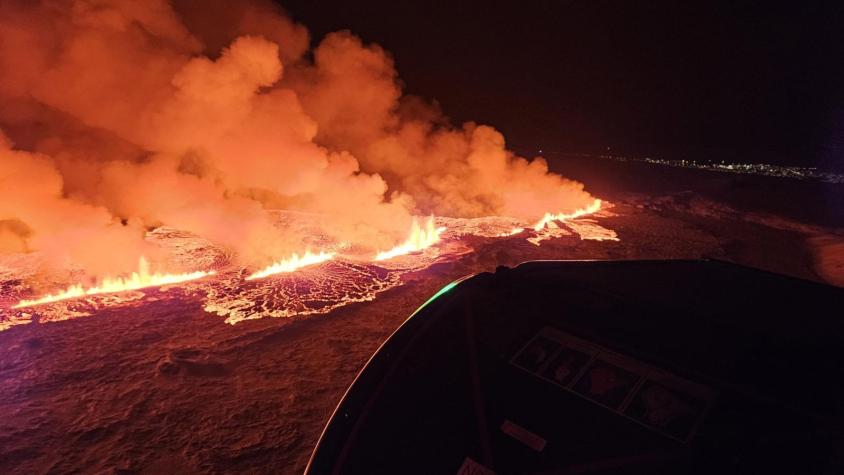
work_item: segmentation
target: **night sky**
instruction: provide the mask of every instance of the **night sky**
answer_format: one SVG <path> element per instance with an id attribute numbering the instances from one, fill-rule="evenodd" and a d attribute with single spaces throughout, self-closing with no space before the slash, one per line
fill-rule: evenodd
<path id="1" fill-rule="evenodd" d="M 785 163 L 844 169 L 844 5 L 840 2 L 745 2 L 611 1 L 435 2 L 290 0 L 278 2 L 298 21 L 308 26 L 315 42 L 328 32 L 346 28 L 393 53 L 407 92 L 436 100 L 455 122 L 470 120 L 492 124 L 506 134 L 510 148 L 532 156 L 540 147 L 547 152 L 600 152 L 610 147 L 613 153 L 674 159 L 682 158 Z"/>

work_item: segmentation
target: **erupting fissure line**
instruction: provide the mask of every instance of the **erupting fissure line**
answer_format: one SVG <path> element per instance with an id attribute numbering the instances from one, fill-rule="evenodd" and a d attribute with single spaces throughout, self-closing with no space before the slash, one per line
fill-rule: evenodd
<path id="1" fill-rule="evenodd" d="M 602 205 L 602 200 L 596 198 L 589 206 L 578 209 L 570 213 L 557 213 L 559 214 L 546 213 L 543 218 L 536 223 L 532 228 L 536 231 L 540 231 L 554 221 L 565 221 L 578 218 L 587 215 L 592 214 L 600 210 Z"/>
<path id="2" fill-rule="evenodd" d="M 131 290 L 175 284 L 198 279 L 215 274 L 215 271 L 200 271 L 178 274 L 150 273 L 149 262 L 142 256 L 139 260 L 139 270 L 126 277 L 106 278 L 98 285 L 86 289 L 80 284 L 70 286 L 65 290 L 54 294 L 50 294 L 34 300 L 22 300 L 11 308 L 21 308 L 48 303 L 90 295 L 121 292 Z"/>
<path id="3" fill-rule="evenodd" d="M 333 259 L 336 253 L 330 252 L 321 252 L 317 254 L 307 251 L 301 256 L 297 253 L 285 259 L 274 263 L 267 267 L 248 276 L 245 280 L 252 280 L 264 278 L 276 274 L 293 272 L 304 267 L 320 263 Z"/>
<path id="4" fill-rule="evenodd" d="M 447 229 L 444 227 L 436 227 L 432 216 L 426 220 L 424 227 L 420 226 L 416 218 L 414 218 L 412 224 L 409 236 L 405 242 L 387 251 L 380 252 L 375 256 L 375 261 L 380 261 L 423 250 L 435 244 L 440 241 L 440 235 Z"/>
<path id="5" fill-rule="evenodd" d="M 178 274 L 151 273 L 148 261 L 142 256 L 139 261 L 139 270 L 126 277 L 106 278 L 96 286 L 86 288 L 79 284 L 71 286 L 62 291 L 31 300 L 22 300 L 11 308 L 16 309 L 92 295 L 119 292 L 180 283 L 198 279 L 215 274 L 215 271 L 200 271 Z M 381 261 L 424 250 L 440 242 L 442 234 L 447 228 L 436 226 L 432 215 L 421 223 L 417 218 L 413 219 L 409 235 L 404 242 L 389 250 L 377 253 L 373 260 Z M 309 250 L 300 255 L 295 253 L 288 257 L 251 274 L 244 280 L 255 280 L 282 273 L 291 273 L 303 268 L 335 259 L 336 253 L 321 251 L 315 254 Z M 537 232 L 558 227 L 556 222 L 569 222 L 570 227 L 579 223 L 575 219 L 595 213 L 601 209 L 602 201 L 596 198 L 591 204 L 570 213 L 546 214 L 531 228 Z M 583 239 L 604 240 L 619 240 L 614 232 L 601 228 L 584 238 L 582 231 L 577 231 Z M 523 232 L 525 228 L 518 227 L 498 235 L 500 237 L 512 236 Z"/>

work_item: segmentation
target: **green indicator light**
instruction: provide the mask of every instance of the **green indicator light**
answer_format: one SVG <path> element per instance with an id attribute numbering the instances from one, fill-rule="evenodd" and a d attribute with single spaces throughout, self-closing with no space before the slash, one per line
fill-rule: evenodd
<path id="1" fill-rule="evenodd" d="M 463 278 L 459 279 L 448 284 L 442 288 L 418 308 L 411 316 L 412 317 L 422 310 L 429 304 L 458 285 L 461 282 L 471 276 L 468 276 Z"/>
<path id="2" fill-rule="evenodd" d="M 460 280 L 449 283 L 441 289 L 429 299 L 427 303 L 436 299 L 456 286 L 460 281 Z"/>

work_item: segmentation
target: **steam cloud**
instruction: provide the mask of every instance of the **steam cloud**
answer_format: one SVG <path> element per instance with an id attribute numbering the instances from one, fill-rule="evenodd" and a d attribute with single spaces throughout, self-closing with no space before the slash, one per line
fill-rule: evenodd
<path id="1" fill-rule="evenodd" d="M 133 270 L 141 254 L 155 255 L 142 238 L 146 230 L 163 224 L 198 234 L 234 251 L 245 264 L 263 264 L 301 249 L 303 237 L 273 225 L 264 210 L 278 208 L 315 212 L 324 217 L 326 231 L 339 240 L 384 250 L 403 238 L 414 213 L 464 217 L 503 215 L 532 220 L 548 212 L 569 212 L 592 202 L 582 185 L 548 172 L 544 159 L 525 160 L 506 150 L 503 136 L 491 127 L 469 123 L 453 128 L 434 105 L 402 93 L 391 56 L 377 45 L 367 45 L 349 32 L 331 33 L 309 54 L 309 33 L 267 0 L 249 2 L 166 0 L 11 0 L 0 3 L 0 253 L 39 251 L 58 267 L 73 263 L 96 275 Z"/>

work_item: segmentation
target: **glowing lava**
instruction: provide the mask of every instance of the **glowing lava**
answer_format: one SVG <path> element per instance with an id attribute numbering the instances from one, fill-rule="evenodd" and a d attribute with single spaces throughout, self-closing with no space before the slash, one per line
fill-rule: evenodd
<path id="1" fill-rule="evenodd" d="M 521 227 L 515 227 L 509 231 L 498 234 L 497 237 L 507 237 L 515 235 L 524 232 L 525 228 Z"/>
<path id="2" fill-rule="evenodd" d="M 179 283 L 199 279 L 216 273 L 212 271 L 200 271 L 178 274 L 150 273 L 149 262 L 142 256 L 139 260 L 139 270 L 126 277 L 106 278 L 97 286 L 86 288 L 79 284 L 71 286 L 65 290 L 54 294 L 50 294 L 34 300 L 22 300 L 12 308 L 21 308 L 91 295 L 119 292 Z"/>
<path id="3" fill-rule="evenodd" d="M 589 206 L 578 209 L 571 213 L 560 213 L 556 214 L 546 213 L 544 217 L 532 227 L 536 231 L 540 231 L 554 221 L 566 221 L 574 219 L 595 213 L 601 209 L 602 203 L 601 199 L 595 199 Z"/>
<path id="4" fill-rule="evenodd" d="M 420 226 L 416 218 L 413 219 L 410 234 L 406 241 L 390 250 L 378 253 L 375 258 L 376 261 L 387 260 L 398 256 L 420 251 L 425 249 L 439 242 L 441 233 L 445 231 L 446 227 L 436 227 L 432 216 L 426 220 L 424 227 Z"/>
<path id="5" fill-rule="evenodd" d="M 307 251 L 300 257 L 296 252 L 288 258 L 274 263 L 260 271 L 254 273 L 247 277 L 246 280 L 251 280 L 263 278 L 276 274 L 293 272 L 301 268 L 327 261 L 333 258 L 336 253 L 321 252 L 317 254 Z"/>
<path id="6" fill-rule="evenodd" d="M 595 199 L 590 205 L 570 213 L 562 213 L 554 214 L 548 213 L 532 227 L 536 235 L 527 239 L 532 244 L 539 246 L 542 241 L 569 234 L 567 230 L 559 226 L 558 222 L 563 224 L 580 236 L 581 240 L 610 241 L 619 241 L 616 232 L 598 225 L 594 219 L 577 219 L 596 213 L 602 209 L 603 202 L 599 199 Z"/>

